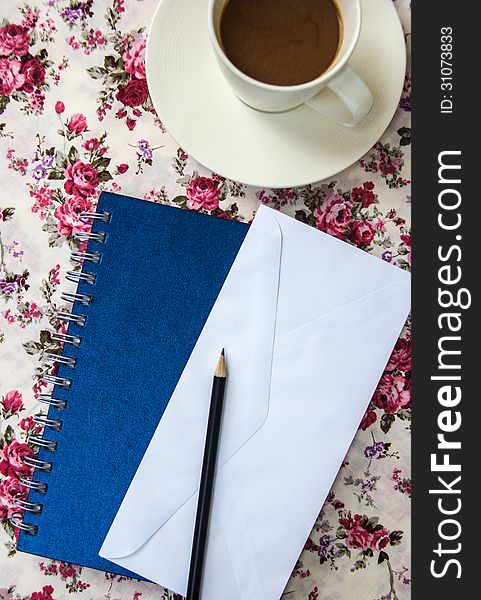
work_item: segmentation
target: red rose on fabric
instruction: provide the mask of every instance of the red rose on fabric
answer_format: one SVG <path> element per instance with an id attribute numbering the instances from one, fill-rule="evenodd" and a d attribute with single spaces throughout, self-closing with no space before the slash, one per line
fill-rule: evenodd
<path id="1" fill-rule="evenodd" d="M 133 107 L 131 108 L 144 104 L 148 97 L 148 89 L 146 79 L 131 79 L 127 85 L 119 87 L 116 98 L 126 106 Z"/>
<path id="2" fill-rule="evenodd" d="M 0 519 L 3 520 L 12 516 L 13 513 L 19 510 L 15 503 L 15 498 L 18 498 L 22 500 L 26 500 L 28 495 L 28 489 L 15 477 L 7 477 L 0 482 Z"/>
<path id="3" fill-rule="evenodd" d="M 60 115 L 61 114 L 64 112 L 65 108 L 65 106 L 63 102 L 61 101 L 57 101 L 55 105 L 55 109 L 56 113 Z"/>
<path id="4" fill-rule="evenodd" d="M 23 407 L 23 400 L 22 395 L 18 390 L 14 390 L 7 393 L 4 397 L 2 401 L 5 410 L 11 414 L 17 414 Z"/>
<path id="5" fill-rule="evenodd" d="M 84 115 L 80 113 L 75 113 L 70 119 L 67 126 L 68 130 L 72 133 L 79 135 L 87 129 L 87 121 Z"/>
<path id="6" fill-rule="evenodd" d="M 410 371 L 412 367 L 411 350 L 411 342 L 406 338 L 399 338 L 396 344 L 386 367 L 386 371 L 393 371 L 397 369 L 404 372 Z"/>
<path id="7" fill-rule="evenodd" d="M 368 408 L 368 409 L 365 413 L 361 421 L 359 428 L 364 431 L 368 429 L 377 419 L 377 416 L 375 412 L 370 408 Z"/>
<path id="8" fill-rule="evenodd" d="M 373 532 L 372 537 L 372 548 L 376 549 L 381 550 L 387 546 L 390 542 L 390 537 L 389 539 L 390 532 L 383 527 Z"/>
<path id="9" fill-rule="evenodd" d="M 73 565 L 72 565 L 68 563 L 60 563 L 58 567 L 59 572 L 61 576 L 65 579 L 72 577 L 76 574 L 76 570 Z"/>
<path id="10" fill-rule="evenodd" d="M 46 585 L 48 586 L 43 586 L 42 591 L 38 592 L 33 592 L 30 597 L 30 600 L 54 600 L 54 597 L 52 595 L 54 591 L 54 588 L 50 585 Z"/>
<path id="11" fill-rule="evenodd" d="M 9 24 L 0 28 L 0 55 L 7 56 L 14 54 L 20 57 L 27 54 L 29 47 L 29 39 L 27 30 L 22 26 L 13 24 Z"/>
<path id="12" fill-rule="evenodd" d="M 80 220 L 80 213 L 85 212 L 90 212 L 93 210 L 93 206 L 91 202 L 85 198 L 83 198 L 78 196 L 68 197 L 65 203 L 57 208 L 54 214 L 58 221 L 58 230 L 61 235 L 68 236 L 81 231 L 87 231 L 90 229 L 90 225 Z"/>
<path id="13" fill-rule="evenodd" d="M 10 59 L 0 58 L 0 96 L 10 96 L 15 91 L 21 88 L 25 82 L 25 78 L 21 70 L 21 62 L 16 59 Z"/>
<path id="14" fill-rule="evenodd" d="M 375 201 L 375 196 L 372 190 L 374 189 L 374 185 L 371 181 L 363 183 L 363 187 L 356 187 L 352 189 L 351 196 L 353 202 L 357 203 L 361 203 L 363 208 L 367 208 L 372 205 Z"/>
<path id="15" fill-rule="evenodd" d="M 389 414 L 394 414 L 400 409 L 409 405 L 411 398 L 410 382 L 402 376 L 389 373 L 385 373 L 381 379 L 375 392 L 372 401 L 374 405 Z"/>
<path id="16" fill-rule="evenodd" d="M 189 186 L 186 193 L 188 198 L 187 205 L 190 209 L 197 210 L 203 208 L 208 211 L 212 211 L 219 207 L 219 197 L 220 193 L 219 188 L 219 183 L 210 178 L 204 177 L 198 177 L 190 181 Z"/>
<path id="17" fill-rule="evenodd" d="M 343 517 L 338 520 L 339 523 L 343 529 L 348 530 L 352 528 L 354 524 L 354 520 L 352 518 L 348 517 Z"/>
<path id="18" fill-rule="evenodd" d="M 97 170 L 90 164 L 78 160 L 73 165 L 69 165 L 65 170 L 66 180 L 64 184 L 64 188 L 67 193 L 78 197 L 85 198 L 94 192 L 99 183 L 98 174 Z"/>
<path id="19" fill-rule="evenodd" d="M 22 460 L 26 457 L 34 454 L 31 448 L 27 444 L 18 442 L 17 440 L 13 440 L 10 444 L 5 444 L 0 453 L 0 472 L 5 476 L 9 476 L 18 478 L 29 474 L 32 470 L 30 466 L 26 465 Z"/>
<path id="20" fill-rule="evenodd" d="M 38 59 L 33 58 L 22 64 L 21 72 L 24 76 L 25 82 L 22 89 L 28 93 L 31 93 L 35 87 L 38 87 L 44 83 L 45 79 L 46 70 L 42 63 Z"/>
<path id="21" fill-rule="evenodd" d="M 123 174 L 129 169 L 129 165 L 124 163 L 121 164 L 117 166 L 117 171 L 118 169 L 119 174 Z"/>
<path id="22" fill-rule="evenodd" d="M 356 221 L 352 224 L 350 233 L 349 238 L 355 245 L 360 246 L 365 246 L 369 245 L 373 241 L 375 232 L 373 227 L 369 221 Z"/>
<path id="23" fill-rule="evenodd" d="M 341 238 L 350 224 L 352 213 L 352 202 L 345 200 L 341 195 L 332 190 L 326 197 L 321 207 L 314 209 L 314 215 L 316 218 L 316 226 L 322 231 L 336 237 Z"/>

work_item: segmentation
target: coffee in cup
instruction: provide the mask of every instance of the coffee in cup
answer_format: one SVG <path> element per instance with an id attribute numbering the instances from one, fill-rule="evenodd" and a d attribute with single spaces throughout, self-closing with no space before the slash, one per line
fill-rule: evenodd
<path id="1" fill-rule="evenodd" d="M 224 6 L 220 21 L 220 40 L 226 56 L 239 70 L 256 80 L 269 84 L 283 86 L 299 85 L 316 79 L 326 71 L 334 61 L 342 41 L 342 21 L 335 0 L 228 0 Z"/>

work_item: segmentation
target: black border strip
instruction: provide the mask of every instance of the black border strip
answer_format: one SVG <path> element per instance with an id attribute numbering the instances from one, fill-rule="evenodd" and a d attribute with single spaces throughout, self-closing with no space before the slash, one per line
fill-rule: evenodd
<path id="1" fill-rule="evenodd" d="M 474 6 L 453 1 L 439 0 L 434 3 L 420 0 L 413 4 L 413 376 L 413 441 L 412 445 L 413 485 L 413 599 L 424 600 L 428 597 L 438 600 L 480 596 L 479 585 L 475 583 L 479 524 L 477 494 L 479 488 L 478 461 L 481 422 L 478 418 L 481 395 L 475 374 L 478 354 L 476 343 L 481 332 L 478 314 L 475 277 L 481 270 L 478 263 L 480 237 L 478 224 L 481 195 L 477 189 L 478 155 L 480 104 L 477 97 L 481 31 L 474 15 Z"/>

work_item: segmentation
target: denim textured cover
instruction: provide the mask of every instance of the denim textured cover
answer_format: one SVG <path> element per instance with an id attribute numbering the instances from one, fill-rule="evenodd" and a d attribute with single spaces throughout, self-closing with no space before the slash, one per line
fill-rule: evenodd
<path id="1" fill-rule="evenodd" d="M 98 250 L 103 255 L 100 264 L 85 263 L 82 270 L 97 273 L 94 286 L 81 282 L 77 292 L 94 295 L 91 306 L 74 305 L 73 312 L 88 317 L 85 326 L 70 324 L 68 333 L 83 338 L 79 349 L 66 345 L 62 354 L 77 356 L 77 366 L 73 369 L 60 365 L 58 375 L 72 379 L 70 390 L 56 386 L 53 396 L 67 399 L 66 410 L 49 409 L 49 416 L 64 421 L 60 431 L 45 430 L 44 437 L 59 441 L 55 454 L 41 449 L 38 457 L 54 463 L 50 475 L 36 470 L 34 478 L 49 483 L 45 496 L 30 490 L 29 500 L 44 505 L 41 515 L 25 514 L 25 521 L 39 526 L 36 537 L 20 532 L 18 549 L 29 553 L 130 576 L 135 575 L 98 556 L 99 549 L 215 301 L 248 229 L 245 224 L 104 192 L 100 197 L 97 210 L 111 212 L 110 223 L 95 221 L 91 230 L 106 232 L 105 244 L 89 242 L 88 251 Z"/>

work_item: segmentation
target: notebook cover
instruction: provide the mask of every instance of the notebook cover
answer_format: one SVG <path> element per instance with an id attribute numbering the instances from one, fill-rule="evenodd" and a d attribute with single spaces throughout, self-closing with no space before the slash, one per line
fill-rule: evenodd
<path id="1" fill-rule="evenodd" d="M 89 242 L 88 251 L 98 250 L 102 256 L 100 264 L 85 263 L 82 269 L 98 275 L 93 286 L 80 282 L 78 292 L 94 296 L 90 307 L 74 303 L 73 313 L 87 315 L 84 327 L 70 323 L 68 334 L 82 337 L 80 348 L 65 345 L 63 354 L 78 357 L 75 369 L 60 365 L 58 375 L 72 379 L 70 390 L 55 386 L 53 397 L 67 399 L 66 410 L 49 409 L 49 417 L 62 419 L 61 431 L 45 430 L 44 437 L 58 441 L 57 452 L 41 450 L 37 458 L 53 462 L 51 474 L 35 471 L 34 479 L 49 483 L 46 495 L 30 490 L 29 501 L 43 504 L 41 515 L 25 513 L 24 521 L 39 526 L 35 536 L 20 532 L 17 548 L 25 552 L 130 576 L 134 574 L 98 556 L 98 552 L 124 496 L 248 230 L 245 224 L 109 193 L 102 193 L 96 210 L 111 212 L 110 223 L 95 221 L 91 230 L 106 232 L 105 244 Z"/>

